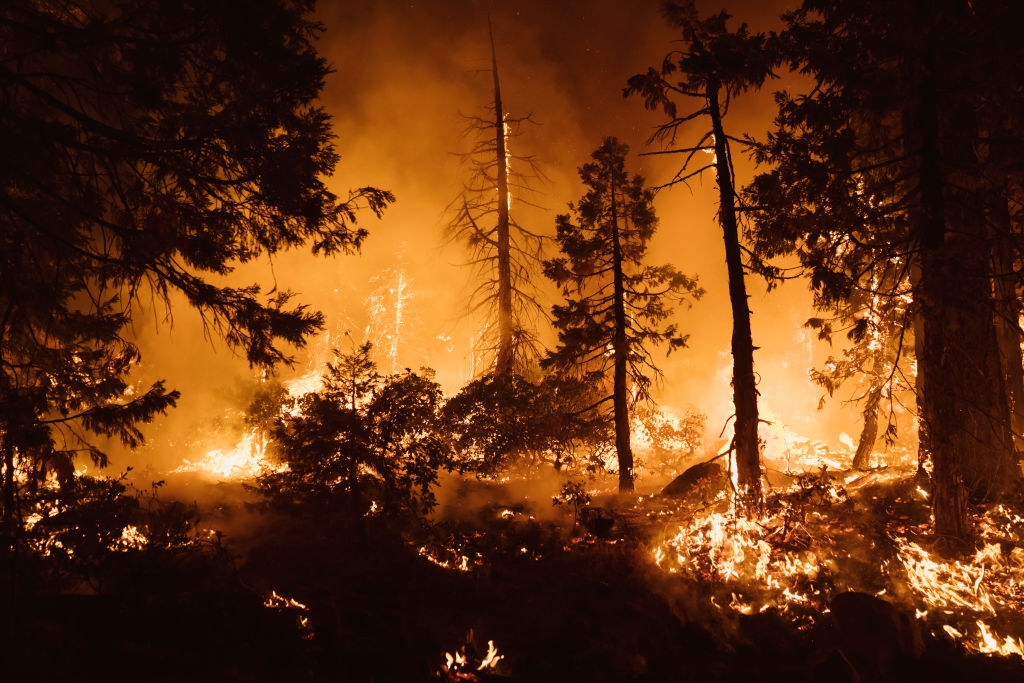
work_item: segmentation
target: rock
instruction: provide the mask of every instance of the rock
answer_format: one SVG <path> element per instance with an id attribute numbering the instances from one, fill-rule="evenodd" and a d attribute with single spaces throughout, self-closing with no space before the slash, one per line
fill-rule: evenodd
<path id="1" fill-rule="evenodd" d="M 710 461 L 692 466 L 679 475 L 662 490 L 661 494 L 668 496 L 686 496 L 698 490 L 702 483 L 710 486 L 714 493 L 728 486 L 724 469 L 718 462 Z"/>

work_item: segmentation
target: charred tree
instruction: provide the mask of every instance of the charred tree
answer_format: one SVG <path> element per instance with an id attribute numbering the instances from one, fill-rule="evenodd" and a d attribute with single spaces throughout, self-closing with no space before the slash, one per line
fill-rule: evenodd
<path id="1" fill-rule="evenodd" d="M 718 189 L 718 218 L 724 241 L 732 316 L 733 396 L 736 419 L 732 446 L 739 488 L 737 498 L 743 508 L 756 515 L 762 503 L 757 379 L 754 370 L 751 318 L 745 279 L 746 271 L 739 231 L 737 198 L 730 143 L 748 144 L 727 134 L 722 120 L 732 98 L 747 89 L 759 87 L 771 73 L 771 58 L 763 35 L 749 33 L 745 24 L 731 32 L 726 26 L 729 15 L 724 13 L 701 19 L 692 1 L 666 3 L 666 20 L 682 32 L 683 49 L 668 54 L 661 68 L 631 78 L 624 94 L 640 94 L 649 109 L 661 108 L 671 120 L 659 128 L 654 138 L 668 143 L 668 148 L 658 153 L 686 155 L 681 169 L 666 186 L 683 183 L 709 170 L 714 170 Z M 674 142 L 683 124 L 706 116 L 709 127 L 692 147 L 675 147 Z M 678 97 L 696 99 L 703 104 L 694 110 L 680 114 L 675 101 Z M 702 153 L 713 155 L 712 160 L 694 170 L 689 164 Z"/>
<path id="2" fill-rule="evenodd" d="M 469 264 L 476 270 L 477 285 L 470 296 L 469 313 L 486 310 L 488 326 L 483 339 L 488 365 L 485 371 L 501 376 L 513 373 L 526 374 L 540 352 L 535 329 L 544 312 L 537 300 L 534 281 L 539 271 L 543 242 L 543 238 L 514 219 L 511 210 L 512 192 L 532 193 L 531 181 L 540 175 L 532 157 L 511 154 L 510 144 L 522 124 L 529 122 L 529 117 L 513 118 L 507 112 L 502 98 L 493 32 L 488 20 L 493 96 L 489 118 L 470 117 L 466 136 L 477 140 L 473 149 L 463 157 L 470 167 L 470 179 L 453 205 L 455 216 L 449 228 L 453 237 L 466 243 L 471 253 Z M 513 162 L 528 169 L 525 173 L 512 170 Z M 519 196 L 521 204 L 533 206 L 529 200 Z"/>
<path id="3" fill-rule="evenodd" d="M 496 238 L 498 335 L 495 357 L 495 374 L 500 376 L 512 373 L 514 357 L 514 338 L 512 300 L 511 240 L 510 235 L 510 203 L 508 153 L 506 146 L 505 113 L 502 102 L 493 34 L 489 21 L 489 35 L 491 51 L 494 95 L 494 128 L 495 162 L 497 173 L 497 215 Z"/>
<path id="4" fill-rule="evenodd" d="M 567 302 L 552 309 L 560 343 L 542 362 L 542 366 L 580 374 L 596 385 L 610 387 L 588 410 L 607 412 L 606 404 L 611 403 L 610 419 L 614 426 L 620 492 L 634 490 L 634 464 L 630 438 L 632 405 L 648 399 L 651 380 L 660 374 L 647 347 L 653 344 L 667 343 L 670 351 L 685 346 L 687 337 L 679 335 L 676 326 L 665 322 L 674 313 L 668 302 L 696 298 L 703 294 L 696 281 L 667 266 L 644 265 L 647 243 L 654 233 L 657 222 L 653 209 L 653 190 L 644 187 L 643 178 L 626 174 L 625 157 L 629 148 L 610 137 L 592 155 L 592 161 L 582 166 L 579 172 L 587 191 L 579 201 L 570 205 L 571 213 L 557 217 L 557 239 L 563 256 L 546 262 L 545 273 L 562 288 Z"/>

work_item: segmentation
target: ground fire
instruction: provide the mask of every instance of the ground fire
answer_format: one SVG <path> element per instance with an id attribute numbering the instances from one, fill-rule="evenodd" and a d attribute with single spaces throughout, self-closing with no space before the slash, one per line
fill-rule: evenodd
<path id="1" fill-rule="evenodd" d="M 797 681 L 1024 681 L 1024 41 L 1024 4 L 1011 0 L 520 1 L 254 0 L 241 6 L 207 2 L 10 0 L 0 5 L 0 595 L 0 681 Z"/>

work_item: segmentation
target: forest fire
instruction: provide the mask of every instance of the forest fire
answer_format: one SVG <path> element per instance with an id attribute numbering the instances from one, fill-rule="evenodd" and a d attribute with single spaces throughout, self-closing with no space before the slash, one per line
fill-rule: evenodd
<path id="1" fill-rule="evenodd" d="M 1021 518 L 1000 505 L 982 518 L 991 536 L 1003 542 L 987 543 L 968 558 L 951 560 L 938 557 L 904 535 L 892 534 L 893 554 L 865 570 L 865 576 L 844 574 L 842 568 L 847 549 L 866 541 L 851 529 L 843 527 L 826 504 L 824 511 L 805 514 L 806 525 L 774 515 L 755 521 L 739 517 L 732 511 L 698 514 L 674 536 L 653 545 L 652 558 L 655 565 L 671 574 L 684 574 L 708 586 L 721 601 L 713 604 L 745 614 L 775 610 L 805 625 L 827 613 L 830 600 L 841 591 L 882 584 L 876 594 L 891 595 L 931 628 L 939 629 L 979 653 L 1020 654 L 1021 638 L 994 635 L 993 630 L 1007 615 L 1019 615 L 1024 607 L 1019 589 L 1024 578 L 1024 554 L 1021 550 Z M 1005 557 L 1001 547 L 1013 547 Z"/>
<path id="2" fill-rule="evenodd" d="M 0 591 L 0 680 L 111 680 L 122 669 L 138 680 L 373 681 L 988 681 L 1024 681 L 1024 40 L 1024 3 L 1004 0 L 722 0 L 723 9 L 696 0 L 447 2 L 260 0 L 238 10 L 218 2 L 8 0 L 0 4 Z"/>

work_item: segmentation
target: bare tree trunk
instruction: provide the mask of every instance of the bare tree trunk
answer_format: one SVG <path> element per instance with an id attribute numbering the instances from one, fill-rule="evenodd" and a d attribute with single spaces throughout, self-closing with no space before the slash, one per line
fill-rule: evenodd
<path id="1" fill-rule="evenodd" d="M 1020 324 L 1021 303 L 1017 295 L 1017 278 L 1014 267 L 1011 231 L 1011 221 L 1004 183 L 988 194 L 988 214 L 993 233 L 992 257 L 993 261 L 993 289 L 995 304 L 994 320 L 1001 364 L 1006 385 L 1006 393 L 1011 413 L 1011 422 L 1016 450 L 1024 449 L 1024 364 L 1022 357 Z"/>
<path id="2" fill-rule="evenodd" d="M 610 181 L 613 254 L 613 306 L 615 325 L 613 345 L 614 358 L 613 403 L 617 457 L 619 466 L 619 492 L 634 491 L 634 465 L 630 439 L 630 425 L 628 391 L 628 367 L 629 347 L 626 333 L 625 288 L 622 265 L 623 259 L 621 250 L 614 179 Z"/>
<path id="3" fill-rule="evenodd" d="M 860 470 L 868 469 L 870 465 L 870 458 L 874 444 L 877 439 L 879 406 L 885 382 L 880 382 L 878 375 L 884 371 L 884 353 L 876 352 L 872 373 L 872 383 L 868 391 L 863 412 L 864 422 L 852 464 L 853 468 Z"/>
<path id="4" fill-rule="evenodd" d="M 744 508 L 759 510 L 761 503 L 761 478 L 756 379 L 753 364 L 753 347 L 750 323 L 750 312 L 745 284 L 735 207 L 735 194 L 728 142 L 722 125 L 718 83 L 708 86 L 707 99 L 712 126 L 716 159 L 715 163 L 719 193 L 719 220 L 723 231 L 733 323 L 732 339 L 734 404 L 736 413 L 734 445 L 740 501 Z"/>
<path id="5" fill-rule="evenodd" d="M 968 106 L 954 104 L 949 118 L 939 116 L 934 36 L 925 27 L 916 115 L 920 154 L 921 215 L 918 230 L 921 247 L 921 277 L 915 299 L 920 302 L 925 344 L 918 361 L 927 379 L 922 403 L 934 464 L 933 510 L 936 534 L 964 541 L 973 537 L 968 510 L 968 500 L 993 500 L 1014 480 L 1009 411 L 994 329 L 990 278 L 991 268 L 976 179 L 971 170 L 977 163 L 972 143 L 975 138 L 973 114 Z M 952 131 L 944 139 L 941 135 L 942 121 Z"/>
<path id="6" fill-rule="evenodd" d="M 497 271 L 498 335 L 495 366 L 495 374 L 501 376 L 512 372 L 514 364 L 514 340 L 512 299 L 508 164 L 504 115 L 493 36 L 488 18 L 491 48 L 494 95 L 494 131 L 495 137 L 497 188 L 497 229 L 496 233 Z"/>
<path id="7" fill-rule="evenodd" d="M 927 428 L 927 421 L 924 417 L 924 398 L 926 377 L 920 360 L 923 356 L 925 347 L 924 334 L 924 323 L 917 297 L 920 279 L 920 268 L 918 264 L 911 267 L 911 283 L 914 294 L 914 302 L 912 306 L 912 321 L 914 336 L 914 352 L 916 361 L 916 371 L 914 391 L 918 421 L 918 438 L 917 469 L 916 476 L 924 481 L 930 481 L 932 468 L 931 448 Z"/>

